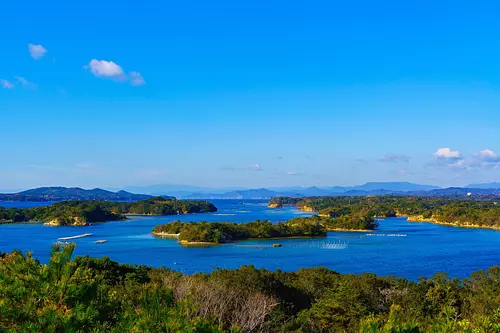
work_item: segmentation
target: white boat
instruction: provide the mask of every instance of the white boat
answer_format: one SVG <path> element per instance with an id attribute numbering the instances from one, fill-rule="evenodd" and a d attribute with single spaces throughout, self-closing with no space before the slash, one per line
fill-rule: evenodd
<path id="1" fill-rule="evenodd" d="M 57 239 L 61 241 L 65 241 L 69 240 L 82 238 L 91 236 L 94 234 L 88 233 L 84 234 L 78 235 L 75 236 L 65 237 L 63 237 Z"/>

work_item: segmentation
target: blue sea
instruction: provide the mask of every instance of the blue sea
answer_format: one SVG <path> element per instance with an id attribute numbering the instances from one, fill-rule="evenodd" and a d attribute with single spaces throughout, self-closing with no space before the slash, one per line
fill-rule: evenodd
<path id="1" fill-rule="evenodd" d="M 327 238 L 249 241 L 206 247 L 181 247 L 176 240 L 155 238 L 151 233 L 153 226 L 179 219 L 185 221 L 227 221 L 243 223 L 256 220 L 284 221 L 294 217 L 311 215 L 290 207 L 279 209 L 269 209 L 265 201 L 211 200 L 219 209 L 218 213 L 161 217 L 132 217 L 126 221 L 101 223 L 86 227 L 50 227 L 39 224 L 12 224 L 0 225 L 0 252 L 8 252 L 14 249 L 33 252 L 34 256 L 42 262 L 47 262 L 51 247 L 59 238 L 89 233 L 93 236 L 73 240 L 77 244 L 75 255 L 88 255 L 92 257 L 107 256 L 122 263 L 144 264 L 156 267 L 165 266 L 185 273 L 208 272 L 216 268 L 237 268 L 244 264 L 272 270 L 294 271 L 302 268 L 322 266 L 343 273 L 359 273 L 368 272 L 383 276 L 394 275 L 415 280 L 422 276 L 429 277 L 438 272 L 446 272 L 453 277 L 465 277 L 477 270 L 500 264 L 500 232 L 491 230 L 466 229 L 423 223 L 412 223 L 403 218 L 380 219 L 379 230 L 369 233 L 329 232 Z M 0 203 L 0 205 L 11 207 L 27 207 L 40 205 L 40 203 Z M 93 244 L 98 239 L 109 240 L 103 244 Z M 282 248 L 273 248 L 272 243 L 282 243 Z"/>

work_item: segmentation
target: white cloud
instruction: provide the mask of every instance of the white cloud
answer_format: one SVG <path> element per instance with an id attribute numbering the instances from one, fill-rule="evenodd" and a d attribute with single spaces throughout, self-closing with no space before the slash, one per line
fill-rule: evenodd
<path id="1" fill-rule="evenodd" d="M 483 150 L 474 154 L 474 156 L 478 158 L 482 161 L 488 163 L 500 163 L 500 154 L 496 153 L 493 151 L 489 149 L 484 149 L 486 150 Z"/>
<path id="2" fill-rule="evenodd" d="M 263 171 L 262 167 L 258 164 L 253 164 L 246 167 L 241 166 L 225 165 L 221 166 L 220 169 L 220 170 L 225 171 L 229 171 L 233 172 L 235 171 L 239 172 L 258 171 Z"/>
<path id="3" fill-rule="evenodd" d="M 16 80 L 21 84 L 24 85 L 28 85 L 30 82 L 26 80 L 26 79 L 22 77 L 16 76 Z"/>
<path id="4" fill-rule="evenodd" d="M 101 77 L 118 78 L 125 76 L 123 69 L 118 65 L 112 61 L 100 60 L 92 59 L 86 68 L 89 68 L 93 75 L 97 77 Z"/>
<path id="5" fill-rule="evenodd" d="M 462 159 L 462 156 L 460 152 L 458 151 L 453 151 L 449 148 L 439 148 L 434 154 L 434 155 L 437 159 L 446 160 L 457 160 Z"/>
<path id="6" fill-rule="evenodd" d="M 136 86 L 140 86 L 146 83 L 144 78 L 139 72 L 131 71 L 127 75 L 121 66 L 112 61 L 92 59 L 84 68 L 89 69 L 94 76 L 104 78 L 110 78 L 115 80 L 128 81 L 131 85 Z"/>
<path id="7" fill-rule="evenodd" d="M 464 161 L 466 160 L 456 160 L 456 162 L 448 164 L 447 165 L 448 168 L 459 169 L 469 169 L 469 165 Z"/>
<path id="8" fill-rule="evenodd" d="M 41 45 L 37 44 L 28 44 L 29 53 L 33 59 L 37 60 L 43 57 L 48 51 L 46 48 Z"/>
<path id="9" fill-rule="evenodd" d="M 253 164 L 255 165 L 251 165 L 247 168 L 250 170 L 255 171 L 261 171 L 263 170 L 259 164 Z"/>
<path id="10" fill-rule="evenodd" d="M 27 80 L 23 77 L 17 76 L 15 76 L 15 78 L 18 84 L 19 84 L 26 88 L 36 88 L 36 84 L 33 83 Z"/>
<path id="11" fill-rule="evenodd" d="M 8 81 L 9 80 L 1 79 L 0 81 L 0 85 L 3 87 L 1 88 L 10 89 L 14 88 L 14 84 Z"/>
<path id="12" fill-rule="evenodd" d="M 145 81 L 141 74 L 138 72 L 130 72 L 129 75 L 130 83 L 135 86 L 145 85 Z"/>
<path id="13" fill-rule="evenodd" d="M 439 148 L 435 154 L 436 161 L 428 165 L 432 166 L 441 167 L 458 170 L 476 171 L 476 172 L 482 169 L 500 169 L 500 154 L 490 149 L 486 149 L 475 153 L 471 156 L 465 157 L 458 151 L 453 151 L 449 148 Z"/>
<path id="14" fill-rule="evenodd" d="M 471 170 L 471 165 L 470 160 L 466 160 L 462 154 L 458 151 L 454 151 L 449 148 L 439 148 L 434 154 L 436 161 L 428 165 L 432 166 L 458 170 Z"/>
<path id="15" fill-rule="evenodd" d="M 471 166 L 478 168 L 495 169 L 500 169 L 500 154 L 493 151 L 494 150 L 486 149 L 481 151 L 474 153 L 473 158 L 471 161 Z"/>

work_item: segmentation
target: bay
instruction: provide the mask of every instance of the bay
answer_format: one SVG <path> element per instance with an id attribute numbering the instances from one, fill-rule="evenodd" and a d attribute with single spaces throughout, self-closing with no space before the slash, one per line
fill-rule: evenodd
<path id="1" fill-rule="evenodd" d="M 500 232 L 491 230 L 457 228 L 426 223 L 407 222 L 405 218 L 379 219 L 380 226 L 377 231 L 368 233 L 329 232 L 326 238 L 267 240 L 247 241 L 208 247 L 181 247 L 176 240 L 155 238 L 151 233 L 153 226 L 178 219 L 184 221 L 226 221 L 242 223 L 258 220 L 284 221 L 297 216 L 311 216 L 293 207 L 286 207 L 282 209 L 268 209 L 266 201 L 211 200 L 219 209 L 218 213 L 159 217 L 134 216 L 125 221 L 100 223 L 87 227 L 48 227 L 38 223 L 0 225 L 0 252 L 9 252 L 15 249 L 33 252 L 34 256 L 42 262 L 47 262 L 51 246 L 60 238 L 86 233 L 93 233 L 91 237 L 75 239 L 76 246 L 75 255 L 88 255 L 92 257 L 107 256 L 122 263 L 141 264 L 157 267 L 165 266 L 184 273 L 209 272 L 217 268 L 237 268 L 244 264 L 272 270 L 294 271 L 303 268 L 322 266 L 343 273 L 374 273 L 378 275 L 394 275 L 415 280 L 423 276 L 428 277 L 438 272 L 446 272 L 453 277 L 465 277 L 477 270 L 500 264 Z M 26 208 L 51 203 L 0 203 L 1 206 Z M 93 244 L 98 239 L 108 240 L 103 244 Z M 283 244 L 280 248 L 272 247 L 273 242 Z"/>

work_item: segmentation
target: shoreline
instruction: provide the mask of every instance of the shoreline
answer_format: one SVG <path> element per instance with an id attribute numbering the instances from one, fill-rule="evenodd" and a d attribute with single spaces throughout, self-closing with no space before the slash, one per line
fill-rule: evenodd
<path id="1" fill-rule="evenodd" d="M 296 239 L 301 239 L 320 238 L 325 238 L 327 237 L 326 233 L 325 235 L 305 236 L 298 236 L 280 237 L 260 238 L 252 238 L 240 240 L 236 240 L 235 242 L 243 241 L 268 240 L 277 240 Z"/>
<path id="2" fill-rule="evenodd" d="M 308 236 L 297 236 L 281 237 L 259 238 L 251 238 L 231 241 L 218 243 L 214 242 L 188 241 L 182 240 L 178 240 L 178 243 L 182 245 L 220 245 L 240 242 L 249 241 L 256 241 L 275 240 L 298 239 L 324 238 L 328 237 L 326 235 Z M 152 235 L 156 236 L 160 238 L 174 239 L 178 239 L 180 234 L 165 233 L 159 232 L 152 232 Z"/>
<path id="3" fill-rule="evenodd" d="M 95 222 L 86 222 L 86 224 L 75 224 L 61 225 L 57 222 L 51 221 L 22 221 L 18 222 L 4 221 L 0 221 L 0 225 L 15 224 L 17 225 L 22 224 L 43 224 L 44 226 L 55 227 L 85 227 L 90 226 L 95 223 L 98 224 L 112 222 L 121 222 L 129 220 L 128 216 L 129 217 L 135 217 L 133 216 L 142 217 L 165 217 L 185 215 L 191 215 L 202 214 L 215 213 L 213 212 L 206 212 L 202 213 L 185 213 L 177 215 L 177 214 L 164 215 L 148 214 L 123 214 L 123 218 L 116 219 L 112 220 L 101 221 Z"/>
<path id="4" fill-rule="evenodd" d="M 180 234 L 169 233 L 159 232 L 154 232 L 153 230 L 152 235 L 159 237 L 164 238 L 178 239 L 180 235 Z"/>
<path id="5" fill-rule="evenodd" d="M 408 216 L 406 221 L 408 222 L 415 223 L 427 223 L 439 225 L 459 228 L 474 229 L 480 229 L 491 230 L 500 231 L 500 226 L 487 226 L 475 224 L 468 223 L 462 224 L 446 222 L 440 222 L 433 218 L 423 219 L 425 218 L 412 218 L 412 216 Z"/>
<path id="6" fill-rule="evenodd" d="M 122 214 L 126 217 L 131 216 L 131 217 L 135 216 L 144 217 L 158 217 L 175 216 L 188 215 L 205 214 L 209 214 L 217 212 L 218 211 L 214 211 L 212 212 L 202 212 L 190 213 L 172 214 L 140 214 L 130 213 Z"/>
<path id="7" fill-rule="evenodd" d="M 371 229 L 354 229 L 336 228 L 326 228 L 327 232 L 358 232 L 362 233 L 373 232 L 377 231 L 375 229 L 369 230 Z"/>
<path id="8" fill-rule="evenodd" d="M 183 246 L 198 245 L 203 245 L 212 246 L 226 244 L 228 243 L 223 243 L 207 242 L 189 241 L 182 240 L 178 242 L 178 243 Z"/>

